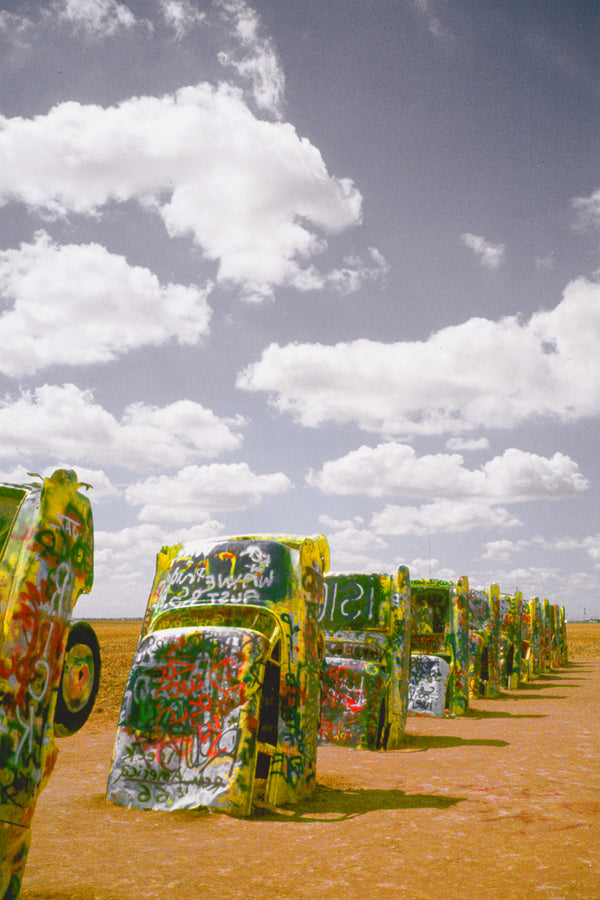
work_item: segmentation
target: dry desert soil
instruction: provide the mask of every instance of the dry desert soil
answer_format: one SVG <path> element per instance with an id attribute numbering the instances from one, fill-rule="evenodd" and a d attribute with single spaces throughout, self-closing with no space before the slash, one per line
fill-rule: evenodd
<path id="1" fill-rule="evenodd" d="M 140 630 L 140 622 L 93 622 L 101 640 L 104 677 L 94 712 L 80 733 L 60 742 L 59 762 L 35 812 L 32 843 L 20 900 L 187 900 L 256 898 L 329 898 L 442 898 L 450 900 L 600 899 L 600 624 L 569 624 L 569 664 L 494 700 L 474 701 L 468 716 L 454 719 L 408 718 L 406 747 L 392 752 L 372 752 L 324 746 L 319 751 L 317 792 L 299 808 L 263 810 L 244 821 L 201 810 L 166 813 L 127 810 L 106 803 L 105 790 L 122 693 Z"/>

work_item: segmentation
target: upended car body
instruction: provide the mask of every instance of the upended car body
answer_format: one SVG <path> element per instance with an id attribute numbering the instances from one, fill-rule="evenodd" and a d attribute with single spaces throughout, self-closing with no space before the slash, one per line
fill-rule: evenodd
<path id="1" fill-rule="evenodd" d="M 469 698 L 494 697 L 499 696 L 499 585 L 491 585 L 488 590 L 470 588 L 468 593 L 469 615 Z"/>
<path id="2" fill-rule="evenodd" d="M 323 575 L 328 569 L 329 551 L 326 539 L 319 534 L 312 538 L 269 536 L 223 538 L 162 548 L 141 634 L 123 698 L 107 792 L 108 799 L 121 806 L 160 810 L 206 807 L 238 816 L 250 815 L 254 799 L 273 805 L 298 802 L 315 787 L 320 684 L 319 679 L 324 647 L 317 623 L 323 596 Z"/>
<path id="3" fill-rule="evenodd" d="M 413 580 L 411 584 L 411 663 L 409 685 L 409 714 L 440 716 L 447 712 L 451 715 L 461 715 L 467 712 L 469 704 L 468 674 L 469 670 L 469 629 L 468 579 L 465 575 L 456 582 L 433 579 Z"/>
<path id="4" fill-rule="evenodd" d="M 529 602 L 523 601 L 521 609 L 521 655 L 520 678 L 521 682 L 529 682 L 533 680 L 539 675 L 540 649 L 540 606 L 538 598 L 532 597 Z"/>
<path id="5" fill-rule="evenodd" d="M 100 673 L 99 647 L 93 630 L 83 622 L 70 625 L 74 606 L 80 594 L 90 592 L 93 580 L 93 523 L 89 499 L 77 490 L 79 485 L 74 471 L 61 469 L 38 484 L 0 484 L 0 891 L 0 898 L 17 898 L 30 844 L 31 825 L 38 796 L 50 777 L 58 752 L 55 737 L 74 733 L 85 722 L 94 704 Z"/>
<path id="6" fill-rule="evenodd" d="M 516 590 L 514 595 L 500 593 L 500 621 L 499 658 L 500 680 L 502 685 L 509 689 L 517 689 L 525 671 L 527 657 L 530 651 L 527 641 L 523 644 L 523 603 L 521 591 Z"/>
<path id="7" fill-rule="evenodd" d="M 559 668 L 568 664 L 568 647 L 566 625 L 566 616 L 565 607 L 556 603 L 555 608 L 556 636 L 555 637 L 555 667 Z"/>
<path id="8" fill-rule="evenodd" d="M 319 738 L 321 743 L 332 743 L 366 749 L 396 749 L 401 743 L 407 718 L 410 623 L 410 585 L 408 569 L 401 565 L 395 578 L 384 574 L 330 574 L 325 577 L 325 598 L 320 619 L 326 642 L 326 658 L 322 678 L 321 720 Z"/>

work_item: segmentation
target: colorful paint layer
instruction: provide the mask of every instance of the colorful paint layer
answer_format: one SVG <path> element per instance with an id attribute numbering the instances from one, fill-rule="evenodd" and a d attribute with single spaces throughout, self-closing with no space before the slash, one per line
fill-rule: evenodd
<path id="1" fill-rule="evenodd" d="M 329 551 L 325 537 L 301 538 L 274 535 L 225 538 L 164 548 L 158 555 L 156 578 L 150 595 L 140 641 L 125 691 L 108 785 L 108 798 L 117 804 L 142 809 L 169 810 L 204 806 L 242 817 L 251 814 L 253 799 L 271 804 L 295 803 L 315 787 L 320 685 L 324 646 L 317 619 L 323 602 L 323 576 L 328 567 Z"/>
<path id="2" fill-rule="evenodd" d="M 59 699 L 63 699 L 62 669 L 73 608 L 79 595 L 91 589 L 93 580 L 93 523 L 89 500 L 79 492 L 76 474 L 68 470 L 58 470 L 40 484 L 0 484 L 0 616 L 1 638 L 0 662 L 0 838 L 2 853 L 0 864 L 0 896 L 17 897 L 26 859 L 30 827 L 38 796 L 50 777 L 58 752 L 55 740 L 55 715 Z M 99 657 L 97 671 L 84 707 L 89 714 L 99 677 Z"/>
<path id="3" fill-rule="evenodd" d="M 469 708 L 469 624 L 468 579 L 462 576 L 457 583 L 432 579 L 416 580 L 411 582 L 411 669 L 409 689 L 409 713 L 417 714 L 422 713 L 436 715 L 440 707 L 439 700 L 431 698 L 431 709 L 425 709 L 422 701 L 423 691 L 428 695 L 431 684 L 445 690 L 443 708 L 451 715 L 463 715 Z M 444 659 L 450 668 L 445 686 L 442 676 L 420 687 L 420 681 L 423 677 L 422 655 Z M 426 671 L 433 671 L 431 663 Z M 440 672 L 446 669 L 440 666 Z"/>
<path id="4" fill-rule="evenodd" d="M 395 578 L 382 574 L 349 573 L 329 574 L 325 580 L 325 600 L 320 619 L 326 642 L 326 657 L 322 680 L 321 722 L 319 736 L 321 743 L 333 743 L 367 749 L 398 748 L 405 730 L 408 702 L 409 643 L 410 633 L 410 583 L 408 569 L 401 565 Z"/>

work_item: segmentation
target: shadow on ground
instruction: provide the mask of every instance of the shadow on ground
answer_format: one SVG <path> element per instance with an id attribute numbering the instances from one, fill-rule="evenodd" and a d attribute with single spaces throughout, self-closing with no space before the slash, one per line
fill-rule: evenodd
<path id="1" fill-rule="evenodd" d="M 547 714 L 515 714 L 501 711 L 491 710 L 479 710 L 471 708 L 467 713 L 465 717 L 477 720 L 488 719 L 535 719 L 548 718 Z M 524 697 L 523 699 L 535 699 L 531 696 L 528 698 Z M 508 697 L 504 699 L 513 699 Z M 544 698 L 548 700 L 553 698 Z"/>
<path id="2" fill-rule="evenodd" d="M 87 888 L 77 888 L 69 889 L 68 893 L 53 890 L 45 891 L 22 891 L 19 895 L 20 900 L 95 900 L 96 894 L 95 890 L 91 887 Z"/>
<path id="3" fill-rule="evenodd" d="M 463 797 L 453 797 L 431 794 L 408 794 L 398 790 L 372 789 L 343 789 L 317 785 L 315 792 L 309 800 L 297 807 L 288 809 L 265 807 L 258 807 L 253 814 L 253 819 L 307 823 L 322 822 L 340 822 L 372 811 L 429 808 L 445 810 L 467 799 Z"/>
<path id="4" fill-rule="evenodd" d="M 415 735 L 411 734 L 406 736 L 405 745 L 406 749 L 413 749 L 425 751 L 431 749 L 440 749 L 460 747 L 475 746 L 502 747 L 509 746 L 509 742 L 503 740 L 485 739 L 464 739 L 453 736 L 427 735 Z M 389 751 L 391 755 L 395 751 Z"/>

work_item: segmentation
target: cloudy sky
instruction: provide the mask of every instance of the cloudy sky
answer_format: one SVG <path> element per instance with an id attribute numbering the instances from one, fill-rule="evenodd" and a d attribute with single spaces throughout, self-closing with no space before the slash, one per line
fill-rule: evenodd
<path id="1" fill-rule="evenodd" d="M 161 544 L 206 536 L 257 532 L 324 533 L 330 541 L 333 570 L 394 570 L 402 562 L 415 577 L 459 577 L 564 604 L 570 619 L 600 615 L 599 432 L 600 398 L 600 13 L 595 4 L 540 0 L 519 4 L 456 0 L 255 0 L 0 0 L 0 478 L 13 482 L 69 465 L 90 485 L 96 529 L 96 585 L 77 607 L 80 616 L 141 616 Z"/>

